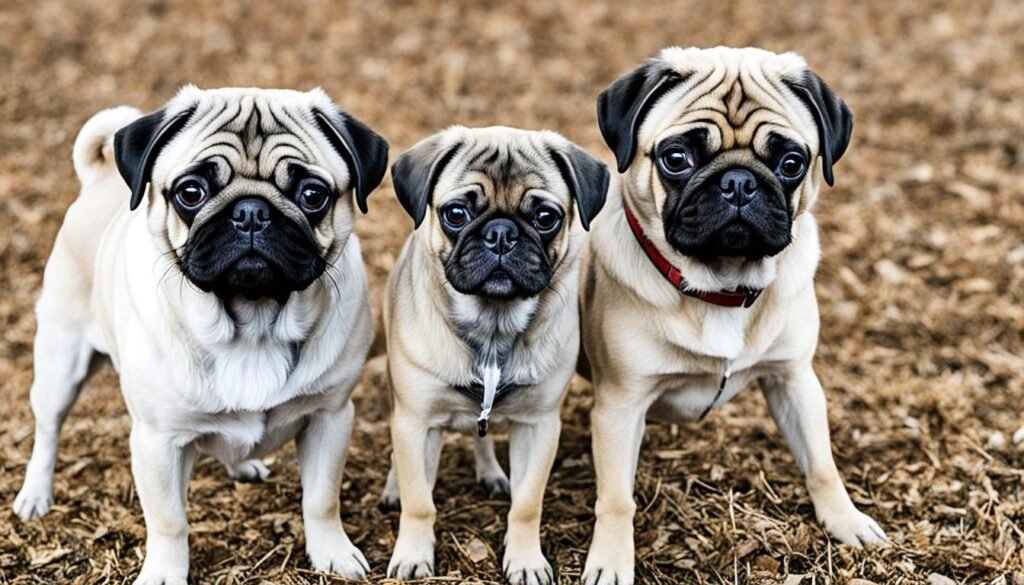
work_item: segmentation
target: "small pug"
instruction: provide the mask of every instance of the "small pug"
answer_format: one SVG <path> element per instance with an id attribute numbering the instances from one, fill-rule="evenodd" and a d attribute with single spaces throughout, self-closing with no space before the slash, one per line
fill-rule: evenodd
<path id="1" fill-rule="evenodd" d="M 44 514 L 51 507 L 53 474 L 61 425 L 102 353 L 111 357 L 133 422 L 130 439 L 132 471 L 147 527 L 146 558 L 135 584 L 185 584 L 189 567 L 186 493 L 197 452 L 213 455 L 237 481 L 258 481 L 270 473 L 259 458 L 295 437 L 301 473 L 306 550 L 314 568 L 356 579 L 367 575 L 367 561 L 344 532 L 338 507 L 341 479 L 353 421 L 352 394 L 374 334 L 359 243 L 353 234 L 354 202 L 365 212 L 367 199 L 387 171 L 387 142 L 334 104 L 324 92 L 248 89 L 200 90 L 189 85 L 159 111 L 146 115 L 128 106 L 100 112 L 85 124 L 74 144 L 73 161 L 83 189 L 69 209 L 45 271 L 38 316 L 31 404 L 36 420 L 34 450 L 13 510 L 25 520 Z"/>
<path id="2" fill-rule="evenodd" d="M 584 233 L 605 202 L 610 175 L 603 164 L 556 133 L 527 131 L 501 127 L 474 129 L 455 126 L 424 140 L 396 159 L 391 171 L 397 196 L 417 227 L 407 240 L 389 281 L 384 306 L 392 413 L 393 466 L 383 500 L 401 504 L 400 529 L 387 576 L 414 580 L 434 575 L 435 511 L 432 496 L 442 444 L 442 428 L 476 431 L 477 477 L 495 491 L 512 491 L 502 569 L 512 584 L 553 584 L 555 575 L 541 551 L 540 524 L 543 495 L 556 452 L 560 428 L 560 406 L 574 370 L 579 348 L 578 312 L 579 254 Z M 487 431 L 494 422 L 508 425 L 511 483 L 503 474 Z"/>
<path id="3" fill-rule="evenodd" d="M 819 189 L 819 172 L 831 186 L 834 166 L 847 148 L 853 119 L 845 103 L 795 54 L 720 47 L 706 50 L 670 48 L 612 84 L 597 100 L 600 130 L 615 156 L 620 174 L 616 192 L 590 240 L 582 287 L 583 340 L 596 393 L 592 419 L 593 452 L 597 476 L 596 525 L 583 577 L 586 585 L 631 584 L 634 578 L 634 478 L 647 416 L 668 421 L 699 420 L 756 379 L 775 420 L 804 475 L 819 521 L 841 542 L 857 545 L 885 542 L 883 530 L 851 502 L 832 457 L 824 393 L 812 365 L 819 325 L 813 279 L 820 252 L 816 222 L 811 210 Z"/>

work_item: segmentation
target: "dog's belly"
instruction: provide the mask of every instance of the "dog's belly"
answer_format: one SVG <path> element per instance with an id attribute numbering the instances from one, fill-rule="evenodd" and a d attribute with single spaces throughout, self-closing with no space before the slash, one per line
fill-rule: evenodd
<path id="1" fill-rule="evenodd" d="M 338 395 L 327 393 L 303 396 L 267 411 L 240 411 L 225 413 L 196 415 L 194 420 L 185 421 L 191 439 L 199 450 L 212 456 L 223 463 L 229 465 L 250 459 L 262 457 L 280 448 L 295 437 L 304 427 L 309 416 L 326 408 L 331 409 L 339 407 Z"/>
<path id="2" fill-rule="evenodd" d="M 228 466 L 250 459 L 259 458 L 279 449 L 296 435 L 302 427 L 302 420 L 293 420 L 283 424 L 267 424 L 268 417 L 262 413 L 234 413 L 220 417 L 212 426 L 206 425 L 210 431 L 203 434 L 196 441 L 196 448 Z"/>
<path id="3" fill-rule="evenodd" d="M 659 395 L 649 408 L 647 414 L 648 418 L 666 422 L 678 422 L 699 420 L 714 409 L 724 404 L 745 388 L 754 377 L 753 368 L 730 373 L 723 388 L 721 375 L 707 374 L 694 374 L 665 377 L 657 384 L 655 390 Z"/>

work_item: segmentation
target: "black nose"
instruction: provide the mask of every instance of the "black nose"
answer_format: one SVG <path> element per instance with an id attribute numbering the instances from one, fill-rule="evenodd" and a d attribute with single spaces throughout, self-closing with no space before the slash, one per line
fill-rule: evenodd
<path id="1" fill-rule="evenodd" d="M 744 169 L 731 169 L 723 174 L 721 178 L 719 187 L 723 198 L 731 204 L 737 207 L 741 207 L 748 203 L 756 197 L 758 193 L 758 186 L 756 177 L 751 172 Z"/>
<path id="2" fill-rule="evenodd" d="M 519 230 L 515 223 L 510 220 L 502 218 L 490 220 L 484 227 L 482 233 L 485 247 L 496 254 L 504 254 L 510 251 L 517 244 L 519 237 Z"/>
<path id="3" fill-rule="evenodd" d="M 271 222 L 270 205 L 266 200 L 256 197 L 248 197 L 238 200 L 233 206 L 231 219 L 236 229 L 244 233 L 259 233 L 268 227 Z"/>

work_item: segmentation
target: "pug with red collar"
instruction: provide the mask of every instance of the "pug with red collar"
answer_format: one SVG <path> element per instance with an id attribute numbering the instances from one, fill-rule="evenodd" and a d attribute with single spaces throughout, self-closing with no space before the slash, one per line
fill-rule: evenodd
<path id="1" fill-rule="evenodd" d="M 720 47 L 706 50 L 670 48 L 612 84 L 598 99 L 598 117 L 602 134 L 615 156 L 620 174 L 603 215 L 592 231 L 582 283 L 583 344 L 591 367 L 596 396 L 592 416 L 593 452 L 597 478 L 596 524 L 583 578 L 587 585 L 632 584 L 634 579 L 634 480 L 647 417 L 672 421 L 701 419 L 756 380 L 802 472 L 818 518 L 832 537 L 855 546 L 886 541 L 880 526 L 853 505 L 832 457 L 824 394 L 812 364 L 820 328 L 813 279 L 820 254 L 817 226 L 812 211 L 822 176 L 831 186 L 834 166 L 849 145 L 853 117 L 844 102 L 795 54 Z"/>

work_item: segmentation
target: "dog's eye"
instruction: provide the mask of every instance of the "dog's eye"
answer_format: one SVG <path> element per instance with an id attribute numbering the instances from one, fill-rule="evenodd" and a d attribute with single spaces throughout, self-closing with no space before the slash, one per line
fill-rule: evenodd
<path id="1" fill-rule="evenodd" d="M 175 194 L 175 198 L 178 204 L 183 208 L 190 211 L 197 209 L 207 200 L 209 191 L 204 180 L 197 178 L 191 178 L 182 182 L 176 187 Z"/>
<path id="2" fill-rule="evenodd" d="M 793 152 L 786 155 L 780 160 L 778 167 L 778 172 L 783 178 L 792 180 L 800 177 L 804 173 L 806 165 L 804 158 L 801 154 Z"/>
<path id="3" fill-rule="evenodd" d="M 560 213 L 556 210 L 552 208 L 542 206 L 537 209 L 534 215 L 534 225 L 542 232 L 551 232 L 559 226 L 562 218 Z"/>
<path id="4" fill-rule="evenodd" d="M 664 172 L 672 176 L 683 176 L 694 168 L 694 160 L 687 151 L 681 148 L 671 148 L 666 150 L 661 154 L 660 159 L 661 165 Z"/>
<path id="5" fill-rule="evenodd" d="M 469 210 L 464 206 L 460 204 L 455 204 L 445 207 L 442 211 L 442 218 L 446 225 L 451 228 L 456 229 L 463 227 L 469 222 L 471 218 Z"/>
<path id="6" fill-rule="evenodd" d="M 320 181 L 315 179 L 307 179 L 301 183 L 298 192 L 298 204 L 303 211 L 308 214 L 313 214 L 322 210 L 327 204 L 330 198 L 330 192 L 328 187 Z"/>

